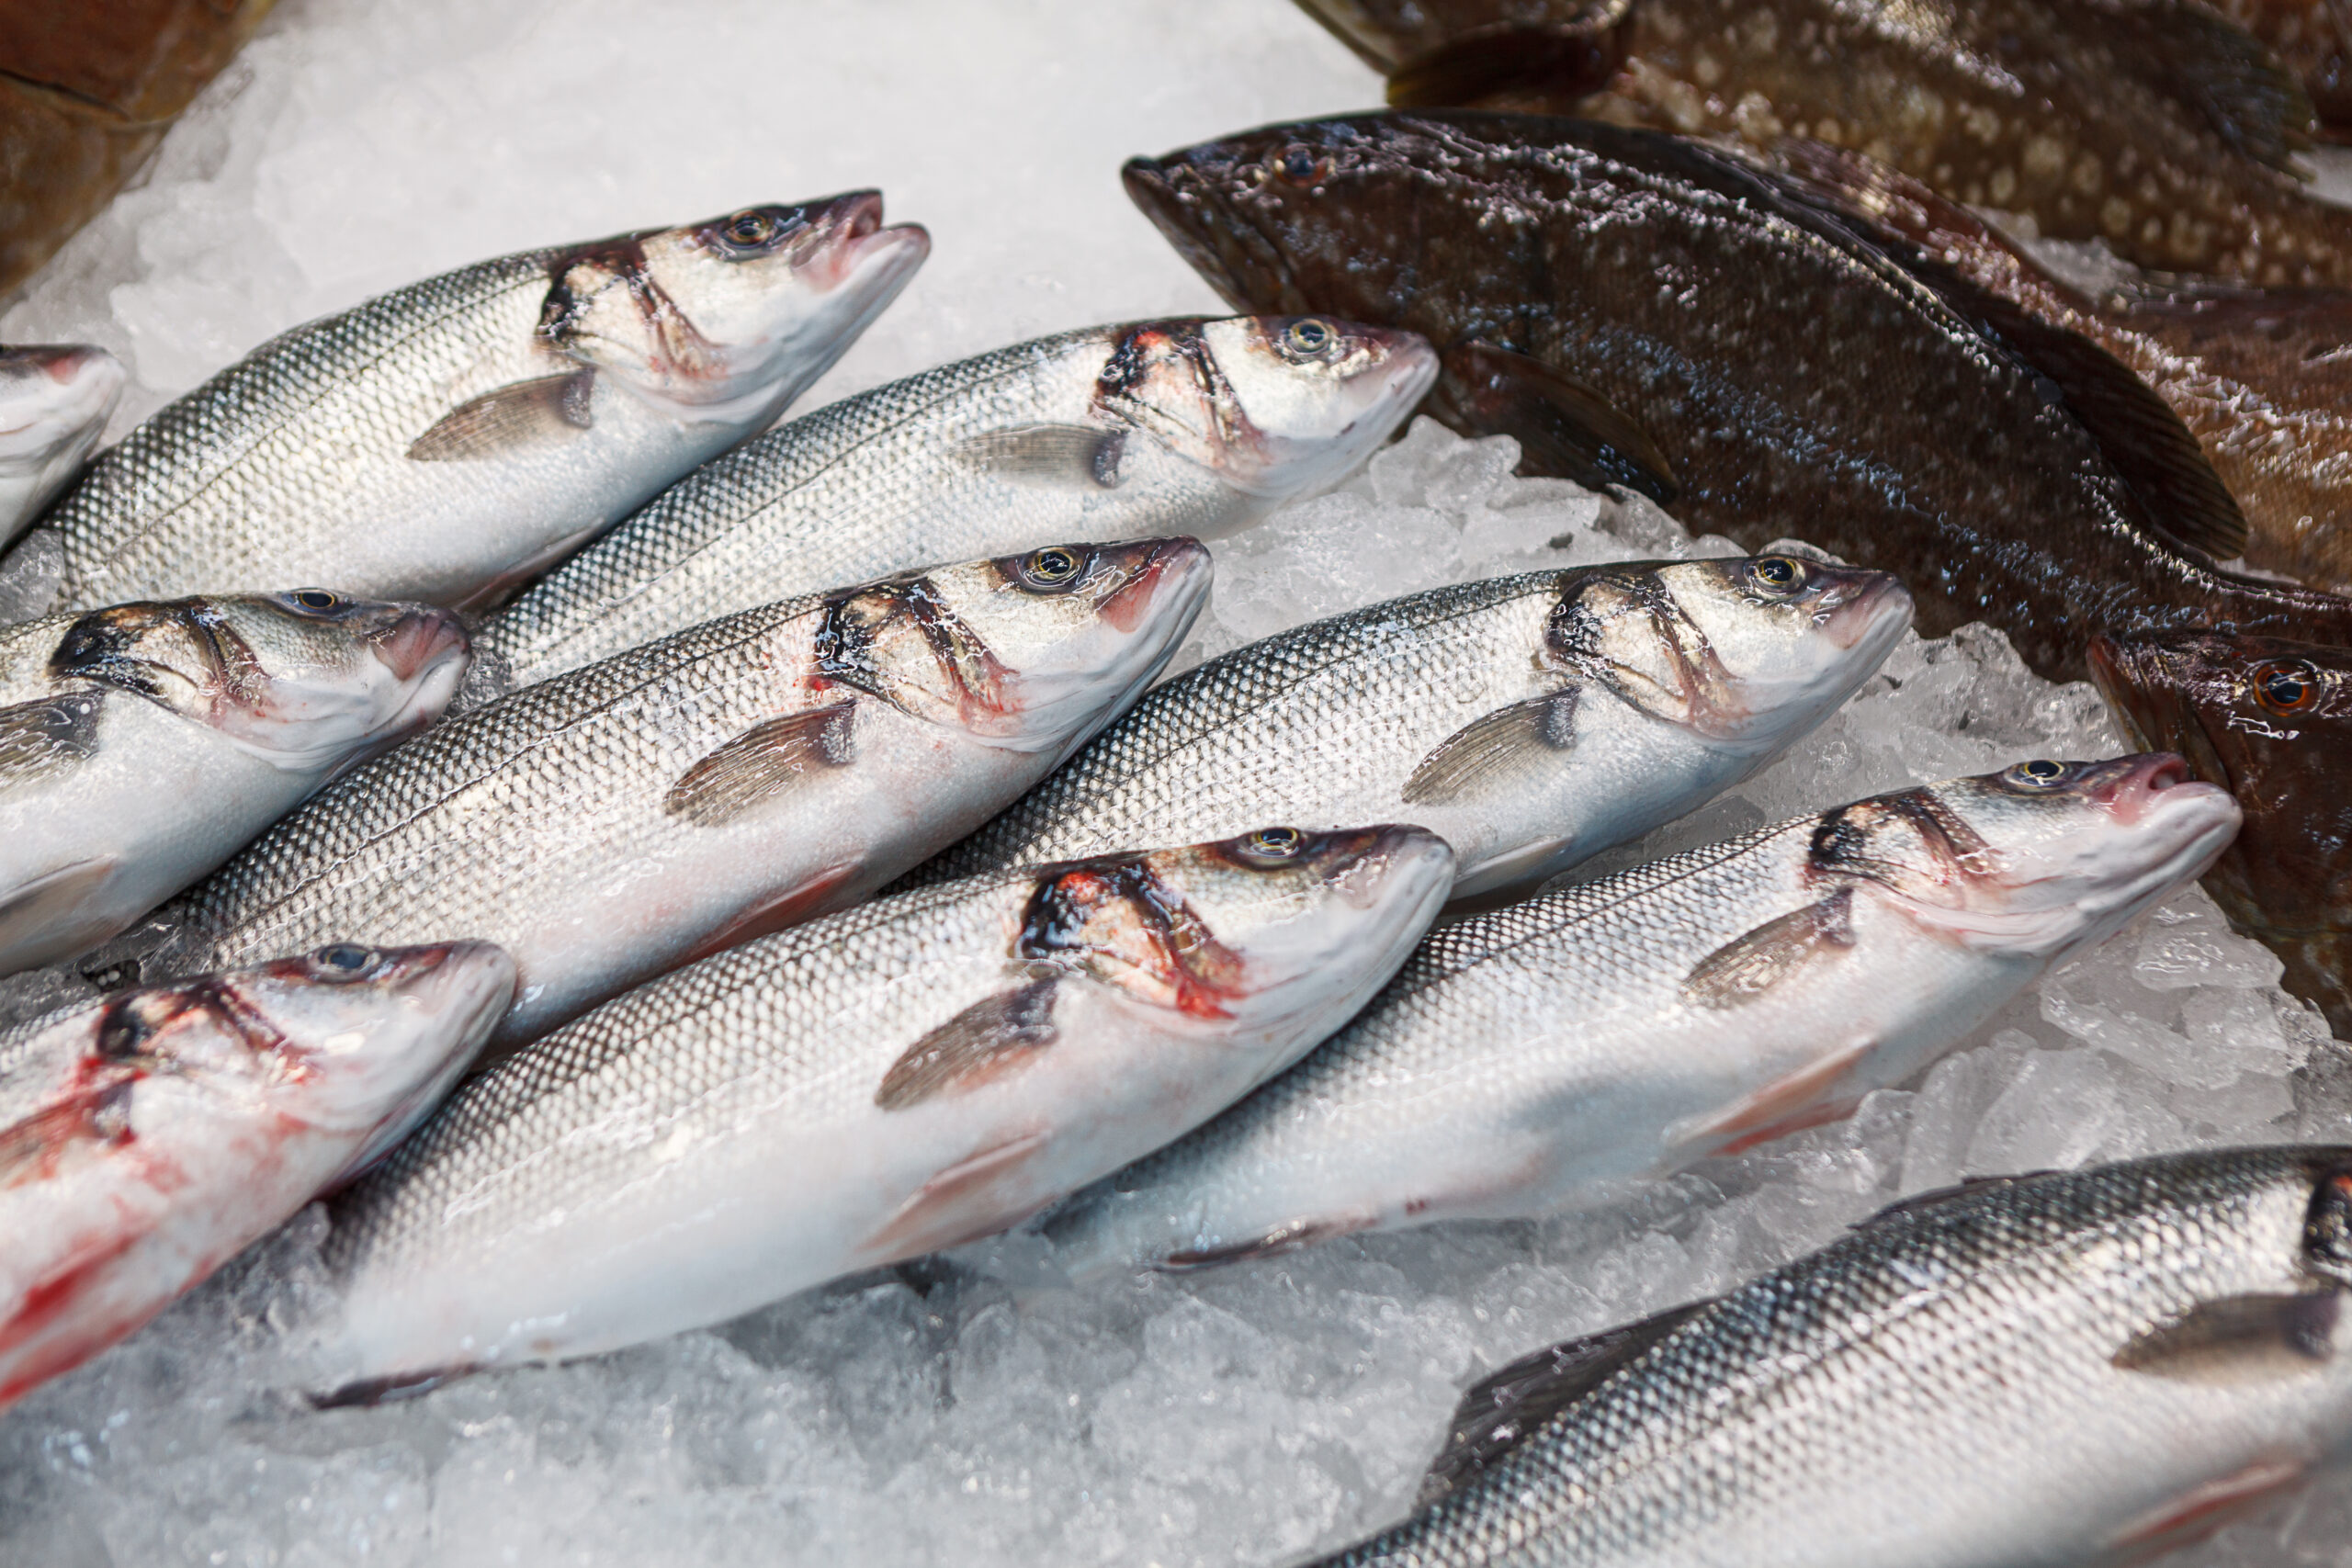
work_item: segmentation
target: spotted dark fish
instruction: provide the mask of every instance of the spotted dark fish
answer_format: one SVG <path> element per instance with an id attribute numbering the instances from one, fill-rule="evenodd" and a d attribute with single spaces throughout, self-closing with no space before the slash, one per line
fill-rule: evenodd
<path id="1" fill-rule="evenodd" d="M 1458 111 L 1357 116 L 1272 126 L 1127 166 L 1128 189 L 1193 264 L 1228 298 L 1255 309 L 1316 310 L 1418 331 L 1442 348 L 1441 408 L 1461 429 L 1518 435 L 1532 470 L 1646 491 L 1689 525 L 1758 547 L 1792 534 L 1905 581 L 1930 636 L 1969 620 L 1992 621 L 2045 676 L 2080 678 L 2085 643 L 2095 632 L 2219 625 L 2352 643 L 2352 601 L 2217 570 L 2244 550 L 2245 520 L 2179 419 L 2114 358 L 1951 274 L 1929 280 L 1797 183 L 1699 141 L 1588 122 Z"/>

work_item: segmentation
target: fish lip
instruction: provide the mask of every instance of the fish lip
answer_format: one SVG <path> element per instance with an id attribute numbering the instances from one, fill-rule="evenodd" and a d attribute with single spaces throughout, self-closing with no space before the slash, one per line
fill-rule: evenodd
<path id="1" fill-rule="evenodd" d="M 1123 634 L 1134 632 L 1164 599 L 1173 604 L 1204 592 L 1215 564 L 1210 552 L 1199 539 L 1179 535 L 1155 542 L 1148 547 L 1144 564 L 1129 581 L 1102 604 L 1100 613 L 1105 622 Z"/>
<path id="2" fill-rule="evenodd" d="M 127 384 L 128 372 L 115 355 L 94 344 L 43 344 L 0 351 L 0 366 L 25 365 L 65 390 L 65 396 L 38 407 L 24 422 L 0 428 L 0 437 L 13 437 L 39 431 L 51 444 L 63 444 L 84 434 L 110 412 Z"/>
<path id="3" fill-rule="evenodd" d="M 1371 827 L 1372 840 L 1333 870 L 1330 880 L 1341 897 L 1358 911 L 1372 909 L 1404 879 L 1423 872 L 1450 888 L 1454 877 L 1456 855 L 1447 840 L 1419 825 L 1388 823 Z"/>
<path id="4" fill-rule="evenodd" d="M 2195 807 L 2210 796 L 2233 800 L 2229 792 L 2217 785 L 2196 779 L 2187 761 L 2176 752 L 2161 751 L 2120 758 L 2102 764 L 2086 783 L 2085 798 L 2122 826 L 2137 826 L 2155 812 Z"/>
<path id="5" fill-rule="evenodd" d="M 1904 584 L 1891 574 L 1854 570 L 1857 581 L 1826 607 L 1819 622 L 1825 634 L 1838 649 L 1850 651 L 1889 634 L 1899 635 L 1916 617 L 1916 601 Z"/>
<path id="6" fill-rule="evenodd" d="M 460 619 L 452 613 L 424 604 L 407 605 L 390 625 L 368 638 L 375 656 L 403 686 L 413 681 L 419 673 L 454 652 L 470 652 L 470 640 Z"/>
<path id="7" fill-rule="evenodd" d="M 884 225 L 885 197 L 878 190 L 862 189 L 826 198 L 810 212 L 804 260 L 794 269 L 817 288 L 829 291 L 864 280 L 872 269 L 880 273 L 870 281 L 883 288 L 915 269 L 930 254 L 931 240 L 927 231 L 917 224 Z"/>

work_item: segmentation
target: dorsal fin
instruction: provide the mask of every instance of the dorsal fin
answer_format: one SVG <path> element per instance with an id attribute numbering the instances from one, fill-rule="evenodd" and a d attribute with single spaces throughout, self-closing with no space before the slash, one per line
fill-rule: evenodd
<path id="1" fill-rule="evenodd" d="M 1465 1485 L 1603 1382 L 1713 1303 L 1710 1298 L 1679 1306 L 1638 1322 L 1552 1346 L 1505 1366 L 1468 1389 L 1452 1418 L 1444 1446 L 1424 1477 L 1415 1506 L 1424 1507 Z"/>

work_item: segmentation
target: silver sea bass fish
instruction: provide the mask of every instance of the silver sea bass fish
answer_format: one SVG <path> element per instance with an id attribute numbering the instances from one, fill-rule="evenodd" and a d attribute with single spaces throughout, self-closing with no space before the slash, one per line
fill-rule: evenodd
<path id="1" fill-rule="evenodd" d="M 727 1318 L 823 1280 L 989 1235 L 1198 1122 L 1287 1064 L 1351 1013 L 1399 964 L 1444 898 L 1453 857 L 1421 829 L 1383 827 L 1315 835 L 1278 827 L 1231 840 L 991 875 L 874 902 L 708 960 L 613 1001 L 485 1072 L 334 1211 L 328 1262 L 344 1284 L 342 1325 L 323 1358 L 345 1403 L 423 1387 L 459 1371 L 589 1354 Z"/>
<path id="2" fill-rule="evenodd" d="M 85 344 L 23 346 L 0 350 L 0 544 L 14 538 L 79 471 L 119 402 L 128 377 L 120 362 L 104 349 Z"/>
<path id="3" fill-rule="evenodd" d="M 142 989 L 56 1013 L 0 1036 L 0 1408 L 124 1337 L 415 1122 L 472 1057 L 507 1002 L 514 974 L 504 955 L 484 943 L 458 942 L 383 952 L 341 943 L 300 958 Z"/>
<path id="4" fill-rule="evenodd" d="M 1887 574 L 1770 557 L 1690 562 L 1644 562 L 1532 573 L 1438 589 L 1308 625 L 1223 655 L 1160 687 L 1046 783 L 918 875 L 925 879 L 1233 832 L 1275 818 L 1310 827 L 1372 820 L 1414 820 L 1437 831 L 1455 849 L 1461 895 L 1534 881 L 1680 815 L 1756 770 L 1836 707 L 1875 671 L 1908 623 L 1911 601 Z"/>
<path id="5" fill-rule="evenodd" d="M 485 665 L 514 686 L 527 683 L 768 598 L 859 581 L 937 560 L 1008 555 L 1073 538 L 1106 541 L 1174 533 L 1212 538 L 1249 525 L 1287 499 L 1340 477 L 1385 437 L 1429 389 L 1436 357 L 1418 335 L 1313 318 L 1158 321 L 1080 331 L 1003 349 L 871 390 L 802 417 L 691 475 L 491 620 L 481 637 Z"/>
<path id="6" fill-rule="evenodd" d="M 1203 546 L 1182 539 L 1049 547 L 1020 558 L 944 567 L 734 615 L 521 692 L 445 724 L 333 784 L 165 913 L 179 929 L 160 960 L 172 973 L 216 968 L 341 939 L 391 944 L 457 933 L 498 941 L 520 966 L 518 998 L 496 1039 L 519 1043 L 674 964 L 861 898 L 999 810 L 1134 698 L 1167 662 L 1206 599 L 1212 569 Z"/>
<path id="7" fill-rule="evenodd" d="M 0 628 L 0 974 L 67 958 L 119 934 L 147 911 L 212 870 L 342 769 L 428 724 L 448 705 L 467 668 L 467 638 L 454 614 L 426 605 L 351 601 L 322 589 L 141 603 Z"/>
<path id="8" fill-rule="evenodd" d="M 1370 1009 L 1297 1068 L 1181 1143 L 1082 1197 L 1053 1224 L 1079 1271 L 1136 1264 L 1182 1268 L 1263 1255 L 1336 1235 L 1454 1219 L 1532 1216 L 1849 1112 L 1865 1092 L 1909 1079 L 2030 981 L 2115 931 L 2205 870 L 2235 834 L 2240 810 L 2226 790 L 2190 780 L 2180 758 L 2154 754 L 2086 764 L 2039 761 L 1842 806 L 1453 923 L 1433 933 Z"/>
<path id="9" fill-rule="evenodd" d="M 2084 1170 L 1986 1181 L 1905 1201 L 1827 1247 L 1723 1297 L 1541 1352 L 1498 1372 L 1466 1396 L 1413 1519 L 1325 1561 L 1336 1568 L 2058 1568 L 2153 1560 L 2283 1495 L 2352 1450 L 2352 1147 L 2281 1147 L 2169 1155 Z"/>
<path id="10" fill-rule="evenodd" d="M 821 373 L 893 298 L 928 252 L 921 229 L 879 227 L 881 197 L 864 191 L 803 206 L 759 206 L 707 222 L 503 257 L 424 281 L 287 333 L 155 415 L 100 457 L 27 545 L 59 552 L 55 609 L 313 581 L 361 594 L 474 608 L 577 548 L 684 472 L 759 431 Z"/>

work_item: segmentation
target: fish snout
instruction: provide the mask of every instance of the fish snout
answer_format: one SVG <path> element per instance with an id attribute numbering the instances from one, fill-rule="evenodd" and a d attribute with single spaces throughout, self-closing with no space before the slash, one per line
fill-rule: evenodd
<path id="1" fill-rule="evenodd" d="M 2104 810 L 2119 825 L 2134 828 L 2157 811 L 2200 810 L 2225 802 L 2233 812 L 2236 806 L 2226 791 L 2195 779 L 2186 761 L 2176 753 L 2156 752 L 2117 759 L 2090 768 L 2077 787 L 2087 801 Z"/>
<path id="2" fill-rule="evenodd" d="M 877 190 L 858 190 L 810 205 L 808 230 L 797 271 L 815 287 L 828 291 L 868 278 L 883 284 L 905 276 L 928 257 L 931 243 L 928 231 L 917 224 L 883 225 L 884 197 Z"/>
<path id="3" fill-rule="evenodd" d="M 1128 580 L 1102 602 L 1101 614 L 1104 622 L 1122 634 L 1134 632 L 1172 612 L 1182 615 L 1205 598 L 1213 575 L 1213 559 L 1205 545 L 1187 536 L 1096 547 L 1109 569 L 1126 574 Z"/>
<path id="4" fill-rule="evenodd" d="M 1411 824 L 1384 824 L 1359 829 L 1339 829 L 1309 835 L 1308 858 L 1321 866 L 1331 885 L 1350 906 L 1363 911 L 1394 897 L 1412 903 L 1429 890 L 1450 887 L 1455 870 L 1455 852 L 1447 841 L 1429 829 Z"/>
<path id="5" fill-rule="evenodd" d="M 1892 574 L 1863 569 L 1842 567 L 1822 567 L 1815 569 L 1824 581 L 1818 623 L 1832 643 L 1840 649 L 1849 650 L 1891 641 L 1911 624 L 1917 606 L 1907 588 Z"/>
<path id="6" fill-rule="evenodd" d="M 397 605 L 388 623 L 368 638 L 377 658 L 402 685 L 412 682 L 421 673 L 455 654 L 462 656 L 470 650 L 469 639 L 461 621 L 452 612 L 424 604 Z"/>

